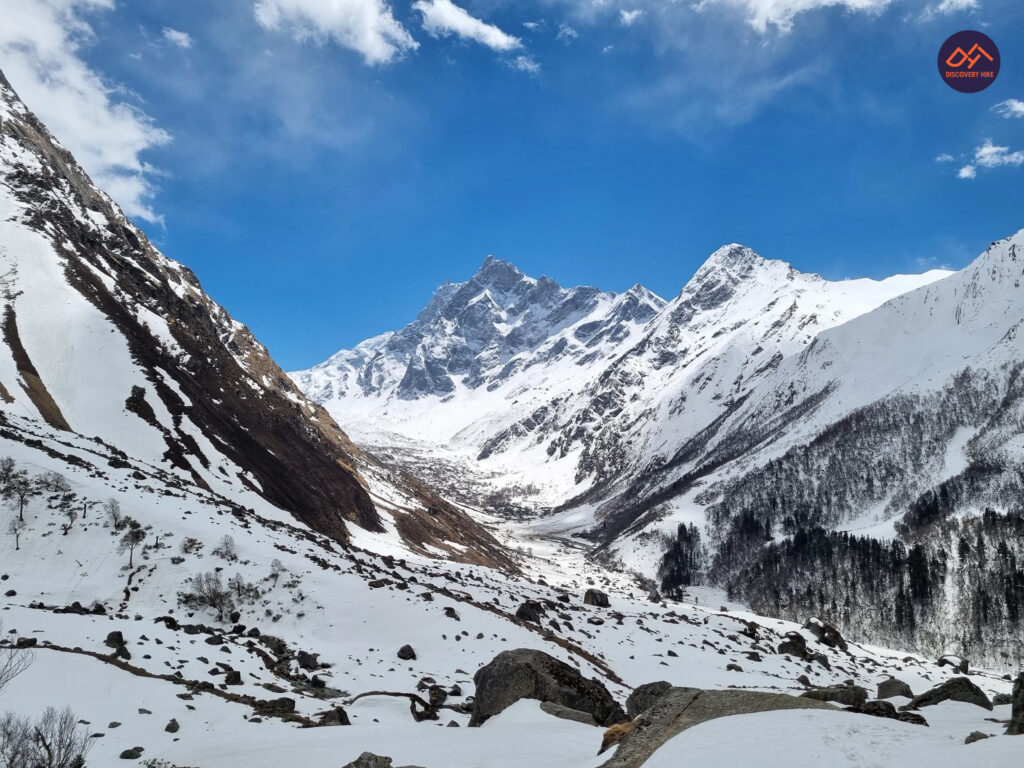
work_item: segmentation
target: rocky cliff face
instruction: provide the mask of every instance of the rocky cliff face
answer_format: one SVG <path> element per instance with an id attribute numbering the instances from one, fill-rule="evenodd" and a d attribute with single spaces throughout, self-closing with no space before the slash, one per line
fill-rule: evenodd
<path id="1" fill-rule="evenodd" d="M 453 542 L 483 561 L 501 560 L 500 548 L 485 531 L 416 481 L 388 473 L 377 461 L 360 453 L 325 410 L 305 397 L 246 328 L 205 294 L 192 271 L 162 255 L 105 194 L 97 190 L 73 158 L 19 100 L 10 85 L 0 75 L 0 265 L 3 296 L 3 341 L 0 351 L 0 393 L 5 413 L 43 420 L 53 428 L 100 439 L 131 457 L 210 491 L 230 497 L 251 492 L 338 541 L 348 540 L 350 523 L 370 532 L 384 533 L 386 517 L 397 516 L 418 547 Z"/>

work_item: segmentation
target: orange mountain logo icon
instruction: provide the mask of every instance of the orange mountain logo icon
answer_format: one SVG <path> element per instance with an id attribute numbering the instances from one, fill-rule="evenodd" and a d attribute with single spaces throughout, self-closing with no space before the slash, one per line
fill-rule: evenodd
<path id="1" fill-rule="evenodd" d="M 956 91 L 967 93 L 974 93 L 985 89 L 994 82 L 1000 68 L 1000 56 L 998 48 L 990 38 L 982 33 L 971 30 L 965 30 L 949 37 L 940 48 L 938 59 L 939 72 L 945 82 Z"/>

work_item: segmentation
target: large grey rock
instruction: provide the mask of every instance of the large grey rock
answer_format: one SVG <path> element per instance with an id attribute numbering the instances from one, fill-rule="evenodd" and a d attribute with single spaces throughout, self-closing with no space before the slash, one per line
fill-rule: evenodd
<path id="1" fill-rule="evenodd" d="M 959 701 L 974 704 L 991 711 L 994 707 L 984 692 L 975 684 L 966 677 L 956 677 L 915 697 L 900 710 L 914 710 L 926 706 L 934 705 L 947 700 Z"/>
<path id="2" fill-rule="evenodd" d="M 666 681 L 659 681 L 641 685 L 634 689 L 627 699 L 626 706 L 627 715 L 630 719 L 634 719 L 641 713 L 653 705 L 656 700 L 674 687 Z"/>
<path id="3" fill-rule="evenodd" d="M 660 747 L 677 734 L 703 722 L 726 716 L 789 709 L 816 709 L 835 710 L 831 704 L 815 700 L 781 694 L 739 690 L 704 690 L 688 688 L 672 688 L 635 719 L 633 729 L 620 743 L 615 753 L 601 768 L 638 768 Z"/>
<path id="4" fill-rule="evenodd" d="M 1024 671 L 1018 675 L 1013 688 L 1011 716 L 1010 723 L 1006 731 L 1007 735 L 1024 735 Z"/>
<path id="5" fill-rule="evenodd" d="M 610 605 L 607 594 L 594 588 L 590 588 L 586 590 L 584 597 L 584 604 L 604 608 L 608 608 Z"/>
<path id="6" fill-rule="evenodd" d="M 572 709 L 556 703 L 545 701 L 540 704 L 541 710 L 552 716 L 592 726 L 598 726 L 594 718 L 590 713 Z"/>
<path id="7" fill-rule="evenodd" d="M 591 714 L 598 724 L 606 726 L 628 720 L 621 707 L 599 681 L 585 678 L 573 667 L 541 651 L 529 649 L 518 649 L 502 652 L 474 675 L 476 694 L 469 726 L 476 727 L 522 698 L 527 698 L 548 701 Z"/>
<path id="8" fill-rule="evenodd" d="M 858 707 L 864 704 L 867 700 L 868 696 L 867 692 L 863 687 L 854 685 L 845 685 L 814 689 L 804 692 L 801 697 L 824 701 L 830 701 L 839 703 L 847 706 Z"/>
<path id="9" fill-rule="evenodd" d="M 811 632 L 819 641 L 830 647 L 837 648 L 842 651 L 847 651 L 848 647 L 847 643 L 837 628 L 827 622 L 815 617 L 810 617 L 804 625 L 804 628 Z"/>
<path id="10" fill-rule="evenodd" d="M 909 685 L 904 681 L 894 678 L 889 679 L 878 684 L 877 699 L 881 700 L 899 696 L 909 698 L 913 698 L 914 695 Z"/>

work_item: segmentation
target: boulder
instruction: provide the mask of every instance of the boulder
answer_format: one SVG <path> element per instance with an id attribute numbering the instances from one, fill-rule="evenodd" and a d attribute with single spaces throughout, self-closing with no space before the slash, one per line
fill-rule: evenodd
<path id="1" fill-rule="evenodd" d="M 629 718 L 634 719 L 642 712 L 649 708 L 662 696 L 674 687 L 666 681 L 659 681 L 640 685 L 632 691 L 626 701 L 626 710 Z"/>
<path id="2" fill-rule="evenodd" d="M 670 688 L 654 704 L 635 719 L 631 731 L 621 740 L 615 753 L 601 768 L 638 768 L 660 747 L 677 734 L 703 722 L 726 716 L 787 709 L 835 709 L 832 705 L 817 700 L 781 694 L 732 689 L 726 690 L 703 690 L 691 688 Z"/>
<path id="3" fill-rule="evenodd" d="M 789 655 L 804 659 L 808 654 L 806 640 L 800 632 L 791 631 L 786 633 L 783 642 L 778 646 L 777 651 L 780 654 Z"/>
<path id="4" fill-rule="evenodd" d="M 469 727 L 478 727 L 520 699 L 527 698 L 551 702 L 591 714 L 598 724 L 606 726 L 627 720 L 626 714 L 601 682 L 585 678 L 573 667 L 541 651 L 529 649 L 517 649 L 499 653 L 490 663 L 478 670 L 474 677 L 476 693 Z"/>
<path id="5" fill-rule="evenodd" d="M 543 701 L 540 705 L 541 710 L 552 716 L 593 726 L 598 726 L 592 714 L 567 707 L 553 702 Z"/>
<path id="6" fill-rule="evenodd" d="M 231 670 L 225 676 L 224 683 L 231 686 L 242 685 L 243 681 L 240 672 L 236 670 Z"/>
<path id="7" fill-rule="evenodd" d="M 537 601 L 533 600 L 525 600 L 518 608 L 515 614 L 515 618 L 525 621 L 536 623 L 540 623 L 545 609 L 543 605 Z"/>
<path id="8" fill-rule="evenodd" d="M 125 640 L 121 631 L 111 631 L 107 636 L 104 643 L 107 647 L 116 648 L 126 645 Z"/>
<path id="9" fill-rule="evenodd" d="M 1006 732 L 1007 735 L 1024 735 L 1024 671 L 1017 676 L 1013 689 L 1012 696 L 1012 705 L 1010 722 Z"/>
<path id="10" fill-rule="evenodd" d="M 837 648 L 842 651 L 847 651 L 848 647 L 847 643 L 839 631 L 832 625 L 816 617 L 810 617 L 804 625 L 804 628 L 811 632 L 819 641 L 830 647 Z"/>
<path id="11" fill-rule="evenodd" d="M 319 721 L 320 725 L 327 726 L 347 726 L 351 724 L 348 716 L 345 710 L 339 706 L 323 714 Z"/>
<path id="12" fill-rule="evenodd" d="M 119 754 L 120 759 L 129 760 L 137 760 L 142 756 L 143 750 L 141 747 L 132 747 L 134 748 L 126 749 Z"/>
<path id="13" fill-rule="evenodd" d="M 1013 698 L 1012 694 L 1002 693 L 998 693 L 993 696 L 992 701 L 994 706 L 1008 705 L 1013 703 Z"/>
<path id="14" fill-rule="evenodd" d="M 898 720 L 904 722 L 927 726 L 927 722 L 921 715 L 911 712 L 903 712 L 897 711 L 894 705 L 889 701 L 867 701 L 864 705 L 846 707 L 844 711 Z"/>
<path id="15" fill-rule="evenodd" d="M 180 726 L 176 719 L 172 718 L 165 727 L 165 732 L 170 733 L 176 733 L 180 730 Z"/>
<path id="16" fill-rule="evenodd" d="M 594 588 L 590 588 L 586 590 L 584 597 L 584 604 L 602 608 L 608 608 L 610 605 L 607 594 Z"/>
<path id="17" fill-rule="evenodd" d="M 974 704 L 991 711 L 994 707 L 983 691 L 975 684 L 966 677 L 956 677 L 915 697 L 907 704 L 899 709 L 904 711 L 920 709 L 921 707 L 934 705 L 947 700 L 959 701 Z"/>
<path id="18" fill-rule="evenodd" d="M 301 669 L 308 671 L 316 671 L 320 666 L 318 659 L 319 654 L 311 653 L 301 650 L 296 653 L 296 660 Z"/>
<path id="19" fill-rule="evenodd" d="M 848 706 L 858 707 L 864 704 L 868 698 L 868 693 L 863 687 L 854 685 L 843 685 L 809 690 L 801 694 L 802 697 L 823 701 L 833 701 Z"/>
<path id="20" fill-rule="evenodd" d="M 967 674 L 969 669 L 969 660 L 960 656 L 951 654 L 947 654 L 940 657 L 937 662 L 938 667 L 949 666 L 963 674 Z"/>
<path id="21" fill-rule="evenodd" d="M 408 661 L 409 660 L 416 660 L 417 656 L 413 648 L 408 643 L 399 649 L 397 653 L 397 657 L 402 660 Z"/>
<path id="22" fill-rule="evenodd" d="M 964 744 L 971 744 L 981 740 L 989 738 L 989 735 L 979 731 L 973 731 L 964 739 Z"/>
<path id="23" fill-rule="evenodd" d="M 896 678 L 891 678 L 878 684 L 877 699 L 886 699 L 898 696 L 909 698 L 913 698 L 913 693 L 909 685 L 905 682 Z"/>

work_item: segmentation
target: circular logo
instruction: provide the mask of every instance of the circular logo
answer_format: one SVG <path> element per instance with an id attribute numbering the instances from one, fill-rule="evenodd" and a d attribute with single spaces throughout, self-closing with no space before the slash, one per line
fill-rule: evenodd
<path id="1" fill-rule="evenodd" d="M 950 88 L 965 93 L 974 93 L 982 91 L 993 83 L 999 72 L 1000 66 L 1000 54 L 993 40 L 983 33 L 971 30 L 965 30 L 951 35 L 941 46 L 938 56 L 938 67 L 940 75 Z"/>

